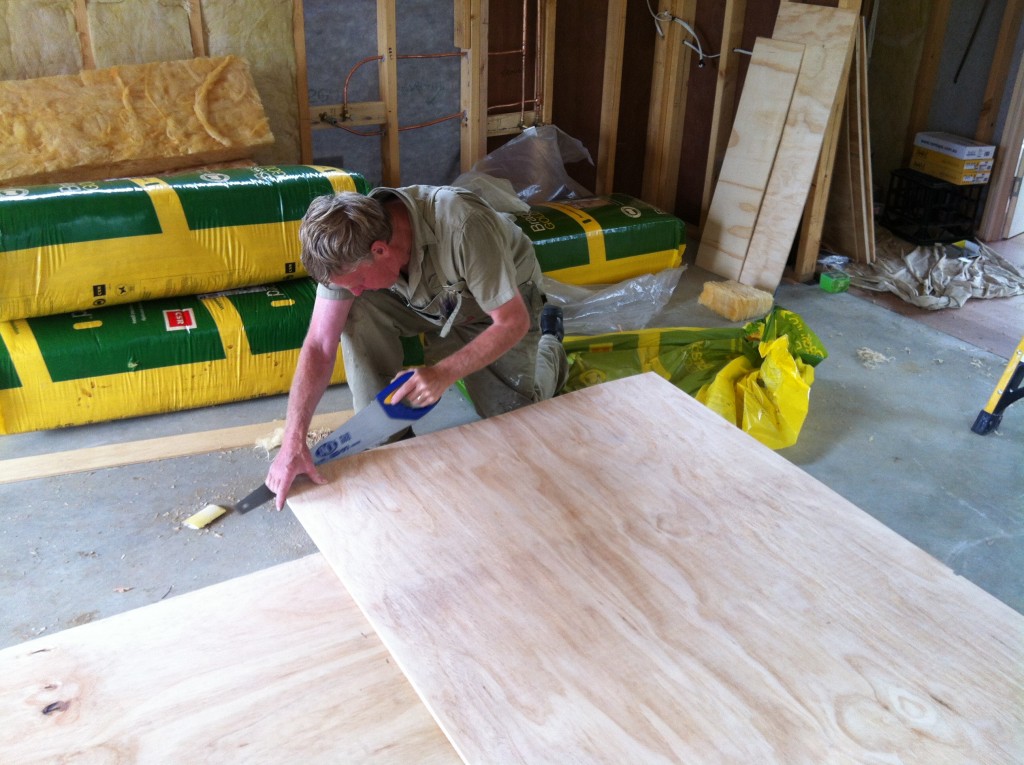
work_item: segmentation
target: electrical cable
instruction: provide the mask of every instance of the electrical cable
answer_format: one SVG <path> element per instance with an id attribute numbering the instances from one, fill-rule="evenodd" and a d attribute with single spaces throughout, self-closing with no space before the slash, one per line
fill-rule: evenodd
<path id="1" fill-rule="evenodd" d="M 652 17 L 659 37 L 665 38 L 665 33 L 661 26 L 661 21 L 667 21 L 677 23 L 694 39 L 693 44 L 688 40 L 684 40 L 683 44 L 697 53 L 698 57 L 697 68 L 703 68 L 705 64 L 705 59 L 711 59 L 720 57 L 722 53 L 710 54 L 704 53 L 703 46 L 697 32 L 689 23 L 667 11 L 655 12 L 649 0 L 647 0 L 648 10 Z"/>

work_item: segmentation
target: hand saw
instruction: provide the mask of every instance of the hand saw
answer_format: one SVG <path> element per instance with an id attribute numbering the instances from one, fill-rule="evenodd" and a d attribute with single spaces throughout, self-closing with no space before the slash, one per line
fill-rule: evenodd
<path id="1" fill-rule="evenodd" d="M 312 448 L 313 464 L 319 465 L 338 458 L 355 454 L 378 446 L 423 417 L 435 407 L 439 402 L 423 407 L 411 407 L 403 401 L 396 404 L 390 402 L 392 394 L 413 374 L 409 371 L 402 374 L 377 394 L 373 401 Z M 275 494 L 265 484 L 261 485 L 233 507 L 236 512 L 244 514 L 274 498 Z"/>

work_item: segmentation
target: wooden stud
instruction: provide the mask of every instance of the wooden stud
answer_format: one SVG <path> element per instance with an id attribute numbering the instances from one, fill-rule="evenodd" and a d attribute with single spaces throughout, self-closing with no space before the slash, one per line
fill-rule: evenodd
<path id="1" fill-rule="evenodd" d="M 312 142 L 308 93 L 308 82 L 304 26 L 303 0 L 294 0 L 293 13 L 293 26 L 296 72 L 296 90 L 299 121 L 300 163 L 305 164 L 312 162 Z"/>
<path id="2" fill-rule="evenodd" d="M 197 0 L 190 0 L 185 6 L 189 21 L 191 43 L 194 57 L 205 57 L 207 54 L 203 23 L 202 8 L 201 3 Z M 297 3 L 301 4 L 301 0 L 296 0 Z"/>
<path id="3" fill-rule="evenodd" d="M 932 0 L 928 26 L 924 38 L 924 48 L 917 74 L 916 83 L 904 144 L 903 165 L 908 164 L 912 153 L 914 140 L 918 132 L 927 130 L 932 96 L 937 78 L 948 19 L 952 0 Z"/>
<path id="4" fill-rule="evenodd" d="M 400 166 L 398 110 L 396 13 L 395 0 L 377 0 L 377 29 L 378 53 L 381 57 L 379 76 L 379 87 L 381 99 L 385 105 L 385 115 L 384 132 L 381 138 L 381 165 L 382 183 L 386 186 L 400 186 Z"/>
<path id="5" fill-rule="evenodd" d="M 253 446 L 258 439 L 268 437 L 276 428 L 284 426 L 284 421 L 277 420 L 269 422 L 193 433 L 174 435 L 125 443 L 104 445 L 69 451 L 13 458 L 0 461 L 0 484 L 31 480 L 153 461 L 164 459 Z M 311 431 L 338 427 L 354 415 L 351 410 L 327 414 L 315 415 L 310 426 Z"/>
<path id="6" fill-rule="evenodd" d="M 876 261 L 876 235 L 874 219 L 874 196 L 870 125 L 869 101 L 868 64 L 869 57 L 867 27 L 867 20 L 862 16 L 859 34 L 861 55 L 859 62 L 860 79 L 858 96 L 861 104 L 860 137 L 860 157 L 862 165 L 861 173 L 864 211 L 866 262 L 870 264 Z"/>
<path id="7" fill-rule="evenodd" d="M 464 114 L 461 133 L 461 168 L 463 172 L 469 171 L 477 161 L 486 155 L 487 121 L 487 87 L 488 55 L 487 28 L 488 0 L 459 0 L 455 5 L 456 23 L 455 45 L 463 51 L 461 67 L 461 105 Z"/>
<path id="8" fill-rule="evenodd" d="M 536 111 L 528 110 L 522 113 L 518 111 L 489 115 L 487 119 L 487 135 L 490 137 L 504 135 L 513 135 L 521 133 L 524 125 L 528 126 L 536 124 Z"/>
<path id="9" fill-rule="evenodd" d="M 75 20 L 79 39 L 83 69 L 96 69 L 95 56 L 93 50 L 87 6 L 88 0 L 75 0 L 74 9 Z"/>
<path id="10" fill-rule="evenodd" d="M 557 9 L 557 0 L 540 0 L 540 6 L 538 22 L 542 27 L 542 52 L 541 56 L 542 66 L 541 109 L 538 117 L 541 124 L 550 124 L 552 120 L 554 81 L 554 66 L 556 42 L 555 38 Z"/>
<path id="11" fill-rule="evenodd" d="M 314 127 L 327 129 L 328 125 L 320 121 L 321 116 L 328 117 L 343 123 L 349 127 L 356 127 L 382 125 L 386 123 L 386 109 L 383 101 L 371 101 L 367 102 L 350 102 L 346 104 L 319 105 L 315 107 L 318 121 L 314 123 Z"/>
<path id="12" fill-rule="evenodd" d="M 992 143 L 995 133 L 995 127 L 1009 78 L 1015 46 L 1024 18 L 1024 0 L 1007 0 L 994 53 L 977 126 L 974 138 L 984 143 Z"/>
<path id="13" fill-rule="evenodd" d="M 686 87 L 689 75 L 691 57 L 689 48 L 683 45 L 689 34 L 676 22 L 662 21 L 664 36 L 656 39 L 652 79 L 652 93 L 649 114 L 642 192 L 644 200 L 671 212 L 675 207 L 686 103 Z M 696 15 L 696 0 L 669 0 L 669 12 L 692 26 Z"/>
<path id="14" fill-rule="evenodd" d="M 996 153 L 989 189 L 989 195 L 977 234 L 979 238 L 985 241 L 999 240 L 1007 236 L 1012 219 L 1009 214 L 1009 202 L 1014 189 L 1019 154 L 1024 140 L 1024 59 L 1019 64 L 1016 79 L 1007 114 L 1006 123 Z"/>
<path id="15" fill-rule="evenodd" d="M 596 191 L 599 195 L 612 193 L 614 186 L 614 172 L 622 79 L 622 73 L 626 18 L 626 0 L 612 0 L 608 3 L 601 110 L 601 118 L 599 132 Z"/>
<path id="16" fill-rule="evenodd" d="M 732 52 L 741 44 L 746 6 L 746 0 L 726 0 L 724 14 L 721 49 L 721 55 L 718 60 L 716 86 L 711 122 L 709 146 L 701 208 L 700 228 L 703 233 L 716 184 L 727 149 L 736 109 L 736 84 L 741 54 Z"/>

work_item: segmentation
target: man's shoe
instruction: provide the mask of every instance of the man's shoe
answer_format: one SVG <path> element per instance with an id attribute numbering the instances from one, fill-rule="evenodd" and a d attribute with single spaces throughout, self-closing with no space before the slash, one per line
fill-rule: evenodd
<path id="1" fill-rule="evenodd" d="M 555 336 L 560 343 L 564 338 L 563 315 L 562 311 L 560 307 L 550 303 L 546 303 L 543 308 L 540 317 L 540 327 L 542 335 L 550 334 Z"/>

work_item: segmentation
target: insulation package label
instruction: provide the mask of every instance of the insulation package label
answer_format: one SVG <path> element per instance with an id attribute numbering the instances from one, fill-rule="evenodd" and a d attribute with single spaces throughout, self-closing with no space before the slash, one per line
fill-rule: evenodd
<path id="1" fill-rule="evenodd" d="M 251 287 L 208 295 L 162 299 L 0 323 L 0 434 L 46 429 L 191 408 L 287 392 L 312 311 L 316 287 L 308 277 L 267 286 Z M 345 381 L 340 355 L 331 378 L 334 383 Z"/>
<path id="2" fill-rule="evenodd" d="M 532 240 L 542 271 L 551 278 L 571 284 L 611 283 L 680 266 L 685 248 L 685 227 L 682 220 L 628 195 L 613 195 L 531 205 L 531 211 L 515 215 L 516 223 Z"/>
<path id="3" fill-rule="evenodd" d="M 312 198 L 337 191 L 367 192 L 366 181 L 359 175 L 334 168 L 310 166 L 269 166 L 214 170 L 162 177 L 111 180 L 0 189 L 0 321 L 45 316 L 171 296 L 189 295 L 277 281 L 305 275 L 299 258 L 298 225 Z"/>

